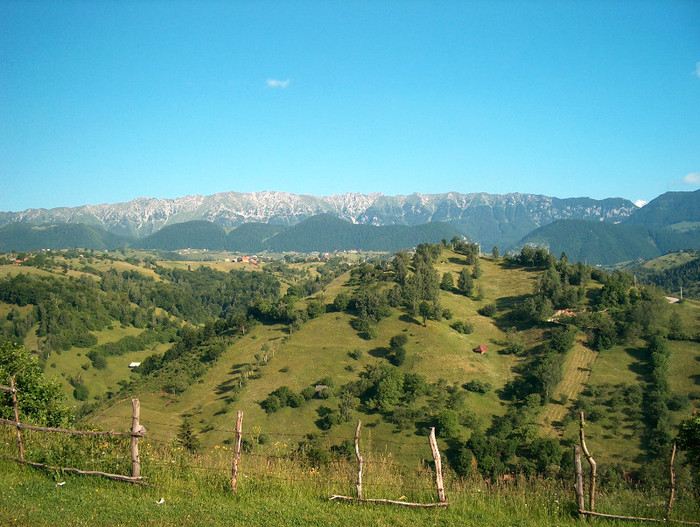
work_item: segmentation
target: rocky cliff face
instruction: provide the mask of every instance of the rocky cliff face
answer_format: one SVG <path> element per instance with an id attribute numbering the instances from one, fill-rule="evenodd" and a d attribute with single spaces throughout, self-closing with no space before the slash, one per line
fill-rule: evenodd
<path id="1" fill-rule="evenodd" d="M 448 222 L 458 227 L 472 240 L 481 243 L 488 248 L 495 244 L 505 248 L 532 230 L 560 219 L 583 219 L 618 222 L 630 216 L 637 207 L 630 201 L 618 198 L 595 200 L 588 198 L 561 199 L 538 195 L 513 193 L 502 195 L 479 193 L 414 194 L 405 196 L 351 193 L 321 197 L 267 191 L 251 193 L 226 192 L 207 196 L 197 195 L 171 199 L 141 198 L 124 203 L 91 205 L 70 208 L 38 209 L 0 213 L 0 225 L 17 222 L 34 224 L 53 223 L 80 223 L 99 226 L 113 233 L 142 237 L 154 233 L 164 226 L 194 220 L 207 220 L 228 228 L 251 222 L 293 225 L 311 216 L 326 213 L 357 223 L 380 225 L 402 224 L 413 225 L 435 221 Z"/>

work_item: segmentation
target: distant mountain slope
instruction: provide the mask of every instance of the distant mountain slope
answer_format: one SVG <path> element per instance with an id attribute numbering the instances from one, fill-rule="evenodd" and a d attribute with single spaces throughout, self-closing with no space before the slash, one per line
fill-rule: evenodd
<path id="1" fill-rule="evenodd" d="M 544 247 L 557 256 L 564 252 L 570 261 L 584 261 L 591 265 L 610 265 L 620 262 L 638 258 L 651 259 L 661 254 L 648 230 L 642 227 L 624 226 L 601 222 L 594 222 L 582 220 L 559 220 L 549 225 L 539 228 L 525 236 L 513 249 L 517 251 L 525 245 Z"/>
<path id="2" fill-rule="evenodd" d="M 560 220 L 535 230 L 519 241 L 511 250 L 518 251 L 525 245 L 544 247 L 556 255 L 566 252 L 569 261 L 584 261 L 592 265 L 609 265 L 637 259 L 649 260 L 670 251 L 700 248 L 700 230 L 693 230 L 686 232 L 678 232 L 667 229 L 657 230 L 639 226 L 580 220 Z"/>
<path id="3" fill-rule="evenodd" d="M 132 244 L 132 248 L 145 249 L 157 249 L 169 251 L 181 249 L 189 249 L 228 250 L 228 237 L 223 228 L 213 223 L 199 220 L 166 226 L 157 232 Z"/>
<path id="4" fill-rule="evenodd" d="M 79 248 L 97 250 L 109 250 L 129 245 L 134 239 L 107 232 L 98 227 L 81 224 L 66 224 L 35 226 L 22 223 L 14 223 L 0 228 L 0 252 L 8 252 L 12 250 L 22 251 L 26 250 Z"/>
<path id="5" fill-rule="evenodd" d="M 414 226 L 395 225 L 391 226 L 378 226 L 354 224 L 327 214 L 312 217 L 293 227 L 289 228 L 270 239 L 266 246 L 270 250 L 275 252 L 290 251 L 313 252 L 313 251 L 330 252 L 337 250 L 392 251 L 412 247 L 425 242 L 436 243 L 442 240 L 462 235 L 459 230 L 445 223 L 435 222 Z"/>
<path id="6" fill-rule="evenodd" d="M 169 226 L 135 243 L 133 248 L 171 250 L 190 248 L 194 249 L 227 250 L 243 252 L 261 252 L 265 251 L 280 252 L 290 251 L 301 252 L 331 252 L 336 250 L 391 251 L 412 247 L 424 242 L 435 242 L 461 235 L 459 231 L 450 225 L 438 222 L 415 226 L 385 226 L 357 225 L 328 214 L 312 216 L 291 228 L 266 224 L 245 224 L 233 230 L 227 235 L 221 227 L 210 222 L 197 221 Z"/>
<path id="7" fill-rule="evenodd" d="M 100 226 L 113 233 L 144 237 L 156 232 L 165 226 L 197 220 L 210 221 L 226 229 L 251 222 L 293 226 L 310 217 L 321 214 L 329 214 L 354 223 L 377 225 L 417 225 L 435 221 L 451 223 L 470 238 L 488 248 L 496 245 L 507 247 L 535 228 L 560 219 L 592 219 L 615 222 L 627 218 L 638 208 L 629 201 L 622 199 L 595 200 L 587 198 L 560 199 L 537 195 L 516 193 L 499 195 L 481 193 L 467 194 L 452 192 L 441 194 L 413 194 L 406 196 L 350 193 L 321 197 L 274 192 L 243 193 L 227 192 L 204 197 L 196 195 L 173 199 L 152 199 L 142 198 L 125 203 L 92 205 L 71 208 L 39 209 L 0 213 L 0 225 L 17 222 L 36 224 L 55 223 L 81 223 Z"/>
<path id="8" fill-rule="evenodd" d="M 269 240 L 274 236 L 288 228 L 284 226 L 262 223 L 246 223 L 232 230 L 228 235 L 228 244 L 229 250 L 240 252 L 256 253 L 265 251 Z"/>
<path id="9" fill-rule="evenodd" d="M 700 190 L 692 192 L 668 192 L 654 199 L 623 222 L 628 225 L 642 225 L 651 229 L 659 229 L 670 228 L 683 231 L 700 228 Z"/>

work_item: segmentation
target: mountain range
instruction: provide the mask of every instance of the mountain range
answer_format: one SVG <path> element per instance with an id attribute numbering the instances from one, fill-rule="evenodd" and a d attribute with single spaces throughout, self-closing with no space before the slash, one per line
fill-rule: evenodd
<path id="1" fill-rule="evenodd" d="M 488 248 L 493 246 L 510 247 L 534 229 L 561 219 L 581 219 L 598 221 L 619 222 L 633 215 L 638 208 L 628 200 L 620 198 L 597 200 L 586 198 L 556 198 L 539 195 L 515 193 L 499 195 L 482 193 L 462 194 L 457 192 L 395 196 L 353 193 L 323 197 L 275 192 L 240 193 L 227 192 L 206 196 L 195 195 L 172 199 L 142 198 L 123 203 L 42 209 L 29 209 L 19 212 L 0 212 L 0 226 L 17 222 L 35 225 L 65 223 L 95 226 L 117 235 L 142 238 L 155 233 L 165 226 L 197 220 L 208 221 L 227 229 L 251 222 L 291 226 L 318 214 L 329 214 L 356 224 L 413 226 L 437 221 L 452 224 L 470 239 Z"/>
<path id="2" fill-rule="evenodd" d="M 269 192 L 243 194 L 230 192 L 206 197 L 192 196 L 171 200 L 139 199 L 127 203 L 0 213 L 0 251 L 74 247 L 105 249 L 127 246 L 134 248 L 172 250 L 188 248 L 248 252 L 363 250 L 391 251 L 464 235 L 469 241 L 481 244 L 487 252 L 494 246 L 516 252 L 526 245 L 544 247 L 557 255 L 564 251 L 571 260 L 606 265 L 632 260 L 653 258 L 671 251 L 700 248 L 700 192 L 667 192 L 640 209 L 625 199 L 556 198 L 527 194 L 461 194 L 454 192 L 434 195 L 386 196 L 379 194 L 348 194 L 325 197 Z"/>

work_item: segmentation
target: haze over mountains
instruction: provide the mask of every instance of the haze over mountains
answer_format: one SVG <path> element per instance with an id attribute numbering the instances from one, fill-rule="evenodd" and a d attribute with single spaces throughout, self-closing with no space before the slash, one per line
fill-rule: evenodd
<path id="1" fill-rule="evenodd" d="M 517 250 L 524 245 L 544 246 L 557 255 L 564 250 L 571 259 L 606 264 L 641 258 L 652 258 L 669 251 L 700 247 L 700 192 L 666 192 L 641 209 L 626 199 L 557 198 L 530 194 L 415 194 L 404 196 L 350 193 L 321 197 L 274 192 L 244 193 L 229 192 L 206 196 L 189 196 L 173 199 L 142 198 L 128 202 L 53 209 L 30 209 L 19 212 L 0 212 L 0 251 L 74 246 L 101 249 L 129 246 L 136 248 L 172 250 L 186 248 L 256 252 L 267 251 L 327 251 L 348 249 L 389 251 L 460 235 L 480 244 L 488 251 L 493 247 Z"/>

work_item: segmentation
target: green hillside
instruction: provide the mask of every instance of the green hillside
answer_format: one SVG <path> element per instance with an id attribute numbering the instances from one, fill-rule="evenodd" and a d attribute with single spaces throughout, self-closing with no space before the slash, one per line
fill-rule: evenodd
<path id="1" fill-rule="evenodd" d="M 271 263 L 251 269 L 232 263 L 184 267 L 148 259 L 125 259 L 118 254 L 79 255 L 59 252 L 49 259 L 0 266 L 0 332 L 37 352 L 47 376 L 58 380 L 67 399 L 82 420 L 109 429 L 122 429 L 129 420 L 131 395 L 141 399 L 142 419 L 154 441 L 171 443 L 186 417 L 206 450 L 229 444 L 235 411 L 242 410 L 260 456 L 304 453 L 321 463 L 343 454 L 360 418 L 376 450 L 405 468 L 430 455 L 424 439 L 429 427 L 436 426 L 448 464 L 457 477 L 477 471 L 485 478 L 511 473 L 557 477 L 571 468 L 566 450 L 576 436 L 576 412 L 584 410 L 590 422 L 590 442 L 599 462 L 629 471 L 651 466 L 640 477 L 650 484 L 657 480 L 677 424 L 697 407 L 700 305 L 691 301 L 670 305 L 656 289 L 635 285 L 632 275 L 605 272 L 560 260 L 542 249 L 503 259 L 479 258 L 478 246 L 456 241 L 449 246 L 420 244 L 416 251 L 356 262 L 337 257 L 327 262 Z M 487 348 L 484 354 L 474 352 L 481 344 Z M 130 371 L 131 361 L 142 365 Z"/>
<path id="2" fill-rule="evenodd" d="M 682 296 L 686 298 L 700 299 L 700 251 L 692 250 L 670 253 L 645 263 L 629 267 L 627 271 L 635 275 L 642 281 L 662 287 L 669 295 L 678 297 Z"/>

